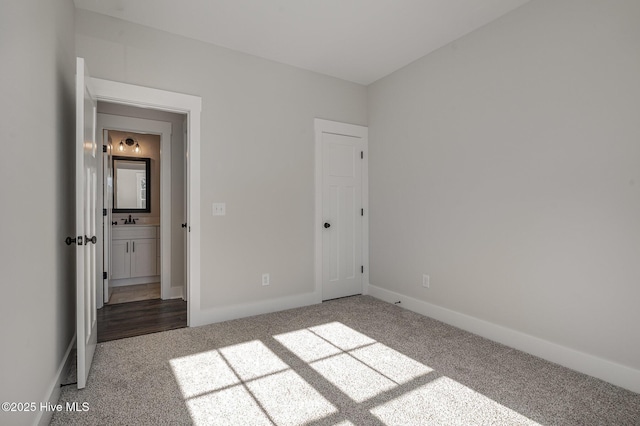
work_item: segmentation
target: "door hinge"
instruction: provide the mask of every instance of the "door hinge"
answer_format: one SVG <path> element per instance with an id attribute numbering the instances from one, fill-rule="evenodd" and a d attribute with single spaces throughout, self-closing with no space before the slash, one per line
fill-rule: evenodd
<path id="1" fill-rule="evenodd" d="M 107 209 L 103 209 L 103 216 L 105 216 L 106 218 L 107 214 Z"/>
<path id="2" fill-rule="evenodd" d="M 108 276 L 107 277 L 107 272 L 103 272 L 103 279 L 105 279 L 106 280 Z"/>
<path id="3" fill-rule="evenodd" d="M 365 158 L 364 157 L 364 153 L 365 152 L 361 151 L 361 159 Z"/>
<path id="4" fill-rule="evenodd" d="M 364 267 L 365 266 L 361 265 L 361 273 L 364 273 Z"/>
<path id="5" fill-rule="evenodd" d="M 103 145 L 103 153 L 107 153 L 107 145 Z"/>
<path id="6" fill-rule="evenodd" d="M 361 209 L 361 216 L 364 216 L 364 209 Z"/>

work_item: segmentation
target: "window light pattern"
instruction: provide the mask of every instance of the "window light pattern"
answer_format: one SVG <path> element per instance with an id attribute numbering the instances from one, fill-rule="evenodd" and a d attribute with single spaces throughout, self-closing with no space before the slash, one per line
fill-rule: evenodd
<path id="1" fill-rule="evenodd" d="M 433 369 L 339 322 L 333 322 L 277 335 L 264 341 L 255 340 L 170 360 L 170 365 L 195 425 L 275 425 L 290 426 L 320 423 L 341 426 L 352 426 L 361 422 L 361 418 L 351 418 L 349 412 L 341 412 L 336 405 L 344 404 L 344 398 L 331 398 L 337 394 L 346 396 L 369 422 L 388 425 L 461 424 L 467 425 L 497 423 L 536 425 L 533 421 L 448 377 L 432 375 Z M 289 354 L 290 365 L 274 353 L 264 342 Z M 327 384 L 316 388 L 301 376 L 301 368 L 306 372 L 302 375 L 316 374 L 318 378 L 310 381 Z M 327 386 L 334 388 L 327 392 Z"/>

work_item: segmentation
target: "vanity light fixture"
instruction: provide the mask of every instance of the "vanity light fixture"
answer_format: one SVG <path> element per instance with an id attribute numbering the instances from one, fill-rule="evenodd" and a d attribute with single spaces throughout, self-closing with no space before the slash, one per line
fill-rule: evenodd
<path id="1" fill-rule="evenodd" d="M 135 142 L 134 152 L 136 153 L 140 153 L 141 149 L 137 141 L 130 137 L 120 141 L 119 146 L 119 148 L 118 148 L 120 152 L 124 152 L 125 150 L 125 145 L 132 148 Z"/>

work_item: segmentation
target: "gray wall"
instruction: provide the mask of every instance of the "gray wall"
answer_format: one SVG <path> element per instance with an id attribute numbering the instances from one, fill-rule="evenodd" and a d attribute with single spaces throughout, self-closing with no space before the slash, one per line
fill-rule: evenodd
<path id="1" fill-rule="evenodd" d="M 0 401 L 29 402 L 46 401 L 57 377 L 57 371 L 72 340 L 75 328 L 75 246 L 67 247 L 62 240 L 74 232 L 74 179 L 75 102 L 74 98 L 75 54 L 73 3 L 69 0 L 53 1 L 13 0 L 0 2 L 0 55 L 3 59 L 0 87 L 0 126 L 3 136 L 0 160 L 0 182 L 2 205 L 0 220 L 2 295 L 0 299 L 0 341 Z M 20 414 L 0 412 L 0 424 L 32 424 L 39 413 Z"/>
<path id="2" fill-rule="evenodd" d="M 85 57 L 92 75 L 101 78 L 201 96 L 203 104 L 201 146 L 201 258 L 202 262 L 201 305 L 203 309 L 228 306 L 311 292 L 314 286 L 313 244 L 314 190 L 314 144 L 313 119 L 317 117 L 366 125 L 366 87 L 269 61 L 105 16 L 78 10 L 76 14 L 76 39 L 78 56 Z M 213 202 L 227 202 L 227 216 L 212 217 Z M 271 273 L 271 286 L 261 287 L 261 273 Z"/>
<path id="3" fill-rule="evenodd" d="M 631 367 L 640 369 L 640 257 L 640 24 L 640 2 L 633 0 L 598 1 L 594 0 L 537 0 L 369 86 L 370 162 L 370 280 L 372 284 Z M 431 289 L 421 288 L 422 273 L 431 275 Z"/>
<path id="4" fill-rule="evenodd" d="M 167 122 L 172 124 L 171 145 L 171 216 L 172 220 L 171 235 L 172 256 L 171 261 L 171 287 L 182 287 L 185 283 L 184 256 L 185 257 L 184 232 L 180 225 L 186 221 L 184 212 L 185 202 L 184 155 L 185 157 L 183 121 L 186 115 L 103 102 L 98 103 L 98 112 L 115 115 Z M 125 215 L 114 214 L 114 217 L 121 217 Z M 160 213 L 148 215 L 159 217 Z M 159 192 L 159 182 L 157 188 Z M 160 199 L 158 195 L 158 204 Z M 114 141 L 117 145 L 118 141 Z"/>

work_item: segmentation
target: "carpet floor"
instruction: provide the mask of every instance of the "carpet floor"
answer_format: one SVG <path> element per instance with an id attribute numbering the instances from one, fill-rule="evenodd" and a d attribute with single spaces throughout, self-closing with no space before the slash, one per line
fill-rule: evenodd
<path id="1" fill-rule="evenodd" d="M 72 386 L 62 388 L 60 403 L 87 403 L 88 411 L 64 411 L 54 413 L 51 425 L 174 425 L 185 424 L 210 425 L 506 425 L 640 425 L 640 395 L 392 305 L 367 296 L 357 296 L 306 307 L 199 327 L 175 330 L 98 344 L 86 388 L 79 391 Z"/>

